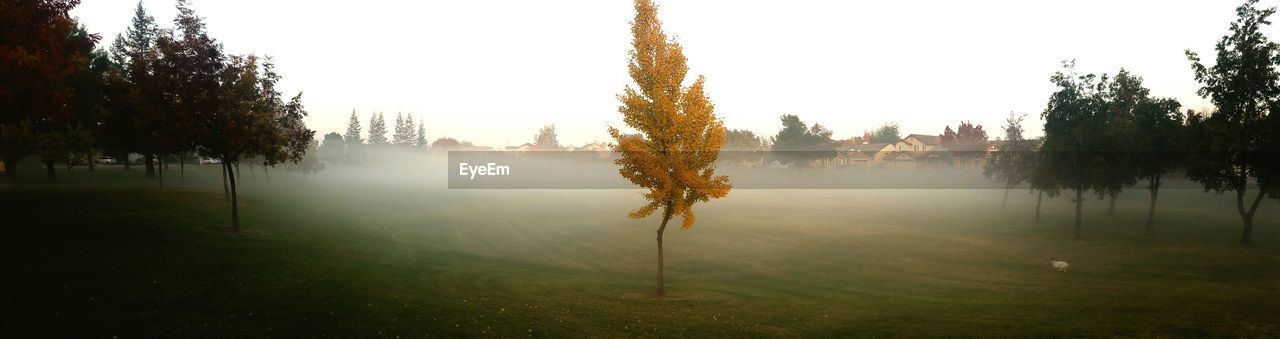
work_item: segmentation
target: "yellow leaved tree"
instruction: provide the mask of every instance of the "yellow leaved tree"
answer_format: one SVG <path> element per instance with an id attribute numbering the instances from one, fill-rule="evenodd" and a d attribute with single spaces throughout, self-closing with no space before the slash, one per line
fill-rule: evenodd
<path id="1" fill-rule="evenodd" d="M 614 149 L 620 156 L 614 163 L 620 165 L 619 174 L 645 190 L 646 204 L 628 215 L 633 218 L 643 218 L 661 210 L 662 222 L 657 231 L 658 263 L 656 295 L 665 295 L 663 281 L 663 234 L 670 218 L 679 215 L 683 220 L 682 229 L 688 229 L 696 222 L 692 207 L 695 203 L 726 196 L 732 187 L 725 175 L 715 175 L 714 165 L 726 133 L 722 123 L 713 113 L 714 107 L 704 93 L 704 78 L 700 76 L 689 87 L 682 86 L 688 69 L 680 45 L 666 36 L 657 17 L 657 6 L 650 0 L 635 0 L 636 15 L 632 25 L 633 49 L 630 53 L 629 72 L 635 86 L 629 85 L 619 97 L 621 104 L 619 110 L 625 123 L 640 133 L 625 134 L 610 126 L 609 132 L 616 142 Z"/>

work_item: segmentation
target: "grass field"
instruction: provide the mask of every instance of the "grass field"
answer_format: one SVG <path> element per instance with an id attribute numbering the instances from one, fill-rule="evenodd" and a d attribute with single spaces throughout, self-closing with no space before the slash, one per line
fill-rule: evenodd
<path id="1" fill-rule="evenodd" d="M 243 171 L 242 234 L 229 233 L 229 210 L 213 167 L 194 167 L 181 185 L 174 170 L 163 188 L 142 179 L 142 171 L 102 168 L 92 173 L 79 168 L 63 183 L 43 183 L 35 172 L 0 191 L 4 268 L 0 336 L 245 337 L 284 335 L 313 337 L 532 336 L 540 337 L 693 336 L 849 336 L 928 337 L 977 336 L 1055 337 L 1070 336 L 1278 337 L 1280 327 L 1280 204 L 1268 199 L 1259 212 L 1254 246 L 1237 246 L 1240 225 L 1232 196 L 1216 196 L 1195 190 L 1169 190 L 1160 197 L 1157 232 L 1142 231 L 1147 197 L 1141 190 L 1122 194 L 1117 215 L 1105 215 L 1105 201 L 1085 202 L 1085 240 L 1071 241 L 1072 205 L 1064 198 L 1046 200 L 1042 224 L 1031 223 L 1035 196 L 1017 190 L 1002 212 L 999 190 L 742 190 L 699 208 L 699 222 L 692 230 L 667 232 L 667 299 L 648 298 L 654 284 L 656 219 L 627 219 L 624 213 L 640 204 L 640 196 L 631 190 L 446 190 L 442 182 L 414 176 L 435 169 L 390 169 L 361 174 L 335 169 L 311 177 Z M 1047 264 L 1050 256 L 1070 261 L 1070 272 L 1056 273 Z"/>

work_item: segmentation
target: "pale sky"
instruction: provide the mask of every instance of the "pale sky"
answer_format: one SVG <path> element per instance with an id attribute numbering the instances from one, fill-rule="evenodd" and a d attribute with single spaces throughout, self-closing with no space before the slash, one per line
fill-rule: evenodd
<path id="1" fill-rule="evenodd" d="M 1081 72 L 1114 73 L 1122 67 L 1143 76 L 1153 95 L 1174 97 L 1190 108 L 1206 107 L 1182 51 L 1189 48 L 1211 61 L 1213 44 L 1226 32 L 1240 1 L 1129 1 L 1109 0 L 1057 1 L 825 1 L 658 0 L 667 35 L 678 37 L 689 59 L 690 81 L 698 74 L 707 76 L 707 91 L 728 128 L 744 128 L 766 136 L 777 133 L 780 114 L 797 114 L 807 123 L 820 122 L 844 139 L 889 122 L 900 123 L 904 133 L 939 134 L 945 126 L 967 119 L 983 125 L 994 139 L 1009 112 L 1027 113 L 1029 136 L 1041 135 L 1039 116 L 1053 87 L 1047 81 L 1063 59 L 1075 59 Z M 624 0 L 535 1 L 515 0 L 425 1 L 362 0 L 352 1 L 193 0 L 193 6 L 228 52 L 274 56 L 287 97 L 303 90 L 309 126 L 321 134 L 344 131 L 349 114 L 355 109 L 366 129 L 370 111 L 381 111 L 392 121 L 396 112 L 411 112 L 425 121 L 429 139 L 446 136 L 498 147 L 529 142 L 540 126 L 556 123 L 560 142 L 574 145 L 607 140 L 606 125 L 622 126 L 616 97 L 629 82 L 626 72 L 633 4 Z M 104 45 L 130 24 L 136 0 L 91 0 L 71 12 L 102 37 Z M 174 0 L 145 0 L 144 5 L 163 27 L 172 27 Z"/>

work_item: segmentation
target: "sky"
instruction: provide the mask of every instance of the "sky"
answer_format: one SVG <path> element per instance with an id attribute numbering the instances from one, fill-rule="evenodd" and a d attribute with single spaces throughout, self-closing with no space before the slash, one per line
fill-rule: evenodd
<path id="1" fill-rule="evenodd" d="M 1040 115 L 1053 88 L 1048 79 L 1068 59 L 1076 59 L 1078 72 L 1114 73 L 1123 67 L 1143 77 L 1154 96 L 1174 97 L 1190 108 L 1208 108 L 1208 101 L 1195 94 L 1198 87 L 1183 51 L 1190 48 L 1212 61 L 1214 43 L 1225 34 L 1241 1 L 1094 0 L 1070 1 L 827 1 L 659 0 L 659 14 L 667 34 L 682 43 L 690 67 L 689 83 L 699 74 L 707 76 L 707 92 L 728 128 L 747 129 L 761 135 L 776 135 L 781 114 L 798 114 L 806 123 L 821 123 L 843 140 L 886 123 L 899 123 L 903 133 L 935 134 L 964 120 L 983 125 L 994 139 L 1009 113 L 1027 114 L 1027 136 L 1042 136 Z M 560 143 L 575 145 L 608 140 L 606 126 L 623 126 L 616 97 L 630 81 L 626 72 L 633 6 L 626 0 L 317 1 L 193 0 L 192 6 L 229 53 L 268 55 L 275 59 L 286 97 L 302 91 L 310 126 L 319 133 L 343 132 L 353 109 L 367 130 L 370 113 L 381 111 L 390 122 L 398 112 L 412 113 L 424 123 L 429 138 L 450 137 L 496 147 L 529 143 L 542 125 L 556 124 Z M 136 0 L 91 0 L 71 12 L 107 44 L 130 24 Z M 162 27 L 172 27 L 175 0 L 146 0 L 142 3 Z"/>

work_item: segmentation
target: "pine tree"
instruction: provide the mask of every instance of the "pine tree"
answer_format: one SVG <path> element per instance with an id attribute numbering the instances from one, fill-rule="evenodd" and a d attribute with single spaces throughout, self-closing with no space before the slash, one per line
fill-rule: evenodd
<path id="1" fill-rule="evenodd" d="M 384 146 L 388 144 L 387 131 L 382 113 L 378 112 L 371 116 L 370 120 L 368 144 L 374 146 Z"/>
<path id="2" fill-rule="evenodd" d="M 346 133 L 343 137 L 344 141 L 343 158 L 350 163 L 361 163 L 365 158 L 365 146 L 363 138 L 361 136 L 362 128 L 354 109 L 350 116 Z"/>
<path id="3" fill-rule="evenodd" d="M 361 136 L 362 127 L 357 117 L 355 110 L 353 110 L 350 116 L 346 132 L 343 136 L 344 142 L 348 145 L 356 145 L 363 144 L 364 140 Z"/>
<path id="4" fill-rule="evenodd" d="M 402 147 L 407 148 L 412 146 L 414 141 L 414 135 L 412 119 L 411 115 L 407 118 L 402 114 L 398 112 L 395 124 L 393 138 L 393 144 L 398 147 Z"/>
<path id="5" fill-rule="evenodd" d="M 157 106 L 154 100 L 157 86 L 151 70 L 156 53 L 155 45 L 159 29 L 153 19 L 139 1 L 131 24 L 123 34 L 117 35 L 109 50 L 111 66 L 108 70 L 105 104 L 108 113 L 101 127 L 100 144 L 122 159 L 127 158 L 127 154 L 133 152 L 146 153 L 151 134 L 143 131 L 137 122 L 144 116 L 151 115 L 150 110 Z M 126 170 L 131 166 L 128 161 L 122 161 Z"/>
<path id="6" fill-rule="evenodd" d="M 428 144 L 424 125 L 421 119 L 419 119 L 417 128 L 417 132 L 416 136 L 417 140 L 416 145 L 419 148 L 427 148 Z"/>

